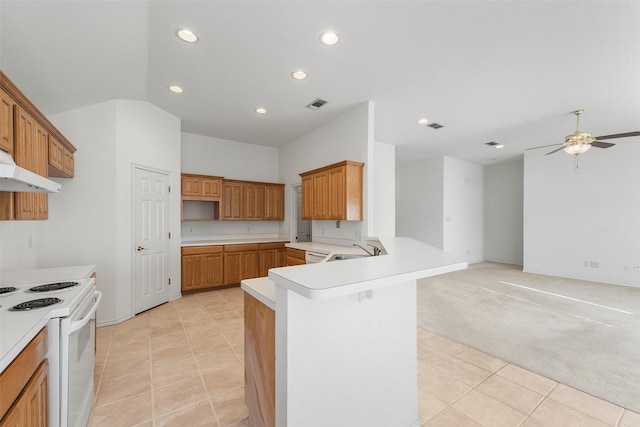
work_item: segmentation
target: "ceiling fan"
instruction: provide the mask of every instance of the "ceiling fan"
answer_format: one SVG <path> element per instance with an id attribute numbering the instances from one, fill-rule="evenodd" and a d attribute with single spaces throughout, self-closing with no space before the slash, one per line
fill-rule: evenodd
<path id="1" fill-rule="evenodd" d="M 602 140 L 636 136 L 640 136 L 640 131 L 637 131 L 593 137 L 589 132 L 580 132 L 579 125 L 580 116 L 584 111 L 580 109 L 571 112 L 576 116 L 577 124 L 576 131 L 569 135 L 565 136 L 565 142 L 560 144 L 554 144 L 530 148 L 528 150 L 554 146 L 560 145 L 562 146 L 546 154 L 549 155 L 562 150 L 569 154 L 577 156 L 587 151 L 592 147 L 603 148 L 608 148 L 614 146 L 614 143 L 602 142 Z"/>

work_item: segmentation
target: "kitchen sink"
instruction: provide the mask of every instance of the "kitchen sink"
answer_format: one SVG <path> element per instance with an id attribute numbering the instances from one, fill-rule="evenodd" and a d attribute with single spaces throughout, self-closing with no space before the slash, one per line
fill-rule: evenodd
<path id="1" fill-rule="evenodd" d="M 355 259 L 359 258 L 368 257 L 371 255 L 359 254 L 338 254 L 331 256 L 327 261 L 327 262 L 343 260 Z"/>

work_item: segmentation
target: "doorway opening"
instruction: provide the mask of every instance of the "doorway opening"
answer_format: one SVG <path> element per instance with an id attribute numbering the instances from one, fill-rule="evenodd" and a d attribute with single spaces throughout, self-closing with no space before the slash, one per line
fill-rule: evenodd
<path id="1" fill-rule="evenodd" d="M 301 184 L 294 184 L 295 204 L 294 202 L 295 210 L 295 233 L 294 231 L 295 238 L 294 242 L 312 242 L 312 220 L 302 220 L 302 201 Z"/>

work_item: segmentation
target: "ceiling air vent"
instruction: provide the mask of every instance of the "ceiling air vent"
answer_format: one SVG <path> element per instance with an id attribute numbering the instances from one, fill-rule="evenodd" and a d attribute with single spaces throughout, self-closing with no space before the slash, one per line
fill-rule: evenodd
<path id="1" fill-rule="evenodd" d="M 430 123 L 432 124 L 428 124 L 427 126 L 432 128 L 435 129 L 439 129 L 443 127 L 444 126 L 437 123 Z"/>
<path id="2" fill-rule="evenodd" d="M 328 101 L 318 98 L 316 98 L 316 99 L 306 106 L 306 108 L 313 110 L 317 110 L 324 105 L 328 103 Z"/>
<path id="3" fill-rule="evenodd" d="M 498 143 L 493 141 L 485 143 L 485 144 L 489 146 L 494 146 L 498 145 Z"/>

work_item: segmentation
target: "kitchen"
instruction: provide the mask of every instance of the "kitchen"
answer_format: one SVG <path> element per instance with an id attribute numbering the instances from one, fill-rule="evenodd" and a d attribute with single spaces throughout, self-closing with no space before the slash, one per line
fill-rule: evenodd
<path id="1" fill-rule="evenodd" d="M 280 149 L 238 142 L 231 136 L 211 137 L 185 131 L 179 117 L 149 102 L 137 100 L 101 100 L 75 108 L 61 109 L 47 117 L 79 148 L 76 154 L 77 167 L 75 179 L 58 179 L 63 185 L 63 193 L 49 195 L 49 221 L 40 222 L 0 223 L 2 257 L 0 271 L 67 265 L 96 264 L 98 287 L 104 293 L 97 321 L 103 326 L 119 324 L 133 316 L 135 310 L 132 292 L 135 280 L 132 273 L 134 262 L 132 238 L 134 226 L 131 216 L 132 165 L 151 166 L 169 173 L 172 189 L 179 188 L 181 172 L 219 175 L 234 179 L 285 183 L 290 194 L 290 185 L 299 182 L 298 173 L 347 159 L 365 163 L 364 197 L 366 213 L 362 222 L 341 222 L 339 229 L 334 222 L 314 224 L 315 236 L 331 240 L 357 240 L 358 236 L 382 236 L 395 234 L 395 211 L 387 208 L 395 193 L 395 147 L 373 138 L 377 102 L 356 103 L 313 131 L 286 140 L 291 141 Z M 219 223 L 180 223 L 180 201 L 171 200 L 171 231 L 180 230 L 181 237 L 224 234 L 241 235 L 249 233 L 261 236 L 290 235 L 290 220 L 279 222 L 223 224 Z M 170 299 L 179 298 L 180 239 L 175 238 L 170 242 L 172 280 Z M 483 259 L 482 245 L 470 247 L 474 260 Z M 292 197 L 286 197 L 285 210 L 289 217 L 293 211 Z M 475 190 L 483 186 L 474 180 L 468 184 Z M 581 168 L 586 171 L 589 159 L 585 156 Z M 70 242 L 63 251 L 59 249 L 60 242 Z M 477 166 L 464 163 L 467 169 L 475 171 Z M 3 64 L 12 65 L 4 54 Z M 627 273 L 620 281 L 629 281 Z"/>

